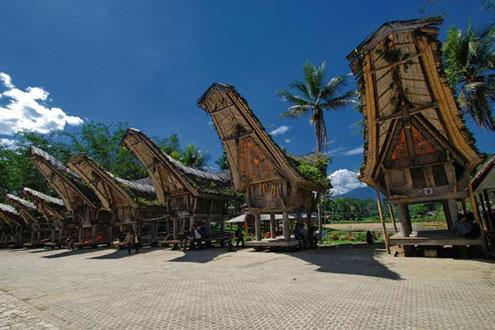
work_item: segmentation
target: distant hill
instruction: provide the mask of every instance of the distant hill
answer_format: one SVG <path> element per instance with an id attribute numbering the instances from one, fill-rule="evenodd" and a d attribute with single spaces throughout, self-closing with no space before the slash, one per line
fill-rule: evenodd
<path id="1" fill-rule="evenodd" d="M 333 198 L 347 198 L 366 199 L 374 199 L 375 197 L 375 193 L 373 189 L 369 187 L 361 187 L 363 188 L 358 188 L 351 191 L 342 195 L 336 196 Z"/>

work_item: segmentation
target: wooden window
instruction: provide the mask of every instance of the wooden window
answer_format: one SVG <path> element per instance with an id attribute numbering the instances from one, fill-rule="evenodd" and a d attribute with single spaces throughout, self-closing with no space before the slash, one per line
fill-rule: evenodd
<path id="1" fill-rule="evenodd" d="M 413 185 L 413 188 L 417 189 L 426 187 L 426 180 L 423 168 L 411 168 L 410 171 L 411 176 Z"/>
<path id="2" fill-rule="evenodd" d="M 446 185 L 448 184 L 448 180 L 446 174 L 445 168 L 444 165 L 437 165 L 432 167 L 432 171 L 434 180 L 436 186 L 441 186 Z"/>

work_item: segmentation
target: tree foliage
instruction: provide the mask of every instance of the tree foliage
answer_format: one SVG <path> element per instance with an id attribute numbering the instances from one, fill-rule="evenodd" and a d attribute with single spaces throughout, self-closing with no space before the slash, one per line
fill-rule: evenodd
<path id="1" fill-rule="evenodd" d="M 474 31 L 470 23 L 465 31 L 455 28 L 449 29 L 447 37 L 442 49 L 444 61 L 445 72 L 450 84 L 458 93 L 457 101 L 463 112 L 467 114 L 481 127 L 485 127 L 491 130 L 495 130 L 495 117 L 494 113 L 495 91 L 495 26 L 493 25 L 482 31 L 478 32 Z"/>
<path id="2" fill-rule="evenodd" d="M 303 67 L 303 71 L 304 81 L 296 81 L 290 84 L 290 90 L 279 90 L 277 93 L 281 99 L 290 104 L 287 110 L 281 114 L 285 117 L 292 118 L 299 117 L 310 112 L 310 118 L 311 122 L 315 128 L 316 142 L 316 151 L 321 152 L 326 151 L 327 138 L 327 134 L 324 117 L 324 110 L 336 110 L 341 108 L 354 102 L 355 91 L 340 92 L 346 85 L 346 76 L 337 76 L 325 82 L 325 62 L 318 66 L 306 62 Z M 294 89 L 295 93 L 289 91 Z"/>
<path id="3" fill-rule="evenodd" d="M 31 132 L 20 132 L 14 136 L 16 143 L 14 148 L 8 148 L 0 146 L 0 201 L 7 192 L 20 192 L 25 186 L 46 193 L 50 192 L 46 181 L 36 169 L 28 157 L 28 151 L 31 146 L 39 147 L 64 163 L 75 153 L 85 153 L 106 170 L 120 177 L 132 180 L 143 178 L 147 176 L 147 172 L 139 160 L 129 151 L 121 145 L 121 141 L 128 128 L 127 123 L 121 123 L 114 125 L 108 125 L 100 123 L 88 122 L 74 132 L 58 132 L 45 135 Z M 167 138 L 155 140 L 160 148 L 176 159 L 181 161 L 190 166 L 201 167 L 205 166 L 208 160 L 208 155 L 203 155 L 197 146 L 190 144 L 182 151 L 177 134 L 174 134 Z"/>

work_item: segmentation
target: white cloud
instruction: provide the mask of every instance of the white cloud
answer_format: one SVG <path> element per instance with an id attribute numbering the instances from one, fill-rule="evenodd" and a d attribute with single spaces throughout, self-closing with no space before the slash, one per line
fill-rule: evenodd
<path id="1" fill-rule="evenodd" d="M 29 87 L 24 90 L 18 88 L 13 84 L 10 76 L 5 73 L 0 73 L 0 83 L 5 91 L 0 94 L 1 103 L 0 104 L 0 134 L 7 135 L 11 135 L 20 131 L 27 130 L 42 133 L 48 133 L 52 131 L 64 129 L 65 125 L 79 125 L 84 122 L 80 117 L 67 115 L 61 108 L 54 107 L 50 107 L 46 104 L 50 93 L 39 87 Z"/>
<path id="2" fill-rule="evenodd" d="M 343 154 L 345 156 L 349 156 L 362 154 L 364 150 L 363 146 L 361 146 L 359 147 L 345 151 Z"/>
<path id="3" fill-rule="evenodd" d="M 291 139 L 289 138 L 285 138 L 284 141 L 286 143 L 290 143 L 291 141 Z"/>
<path id="4" fill-rule="evenodd" d="M 11 77 L 9 75 L 2 72 L 0 72 L 0 79 L 3 83 L 3 85 L 7 88 L 12 88 L 16 87 L 12 84 Z"/>
<path id="5" fill-rule="evenodd" d="M 270 135 L 276 136 L 277 135 L 285 134 L 289 129 L 289 127 L 284 125 L 281 125 L 275 129 L 271 131 L 270 130 Z"/>
<path id="6" fill-rule="evenodd" d="M 13 139 L 4 138 L 0 138 L 0 147 L 3 147 L 9 149 L 15 149 L 16 147 L 17 141 Z"/>
<path id="7" fill-rule="evenodd" d="M 332 185 L 331 193 L 335 196 L 341 195 L 349 192 L 358 188 L 365 187 L 367 186 L 362 182 L 357 179 L 358 173 L 347 169 L 339 169 L 328 175 Z"/>

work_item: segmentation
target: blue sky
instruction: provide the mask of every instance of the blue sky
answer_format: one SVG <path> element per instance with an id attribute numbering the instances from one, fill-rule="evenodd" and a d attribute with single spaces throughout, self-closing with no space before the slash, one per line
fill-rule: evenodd
<path id="1" fill-rule="evenodd" d="M 426 16 L 418 10 L 424 1 L 217 1 L 77 1 L 55 0 L 45 1 L 5 0 L 0 3 L 0 29 L 2 33 L 0 52 L 0 71 L 10 76 L 14 98 L 25 105 L 34 100 L 51 116 L 53 109 L 61 110 L 54 119 L 40 124 L 46 130 L 63 128 L 65 124 L 77 124 L 75 117 L 107 123 L 124 121 L 152 136 L 166 136 L 176 132 L 183 143 L 194 142 L 215 159 L 221 154 L 221 145 L 207 115 L 197 107 L 196 100 L 213 81 L 232 83 L 244 97 L 269 131 L 286 125 L 288 129 L 274 138 L 292 153 L 303 154 L 314 150 L 314 134 L 307 117 L 294 120 L 280 118 L 280 114 L 286 107 L 275 94 L 275 90 L 287 87 L 290 82 L 301 77 L 301 66 L 307 60 L 316 63 L 326 60 L 329 76 L 350 72 L 345 56 L 380 25 L 386 21 Z M 362 159 L 362 137 L 350 126 L 361 117 L 358 112 L 351 108 L 327 114 L 326 121 L 333 160 L 329 172 L 341 169 L 358 170 Z M 438 1 L 428 8 L 426 15 L 445 11 L 448 15 L 442 29 L 442 37 L 450 25 L 465 26 L 470 17 L 474 23 L 485 24 L 494 18 L 475 0 Z M 480 151 L 495 152 L 493 133 L 474 129 Z M 0 133 L 7 137 L 12 131 L 0 124 Z M 355 87 L 351 77 L 349 88 Z"/>

